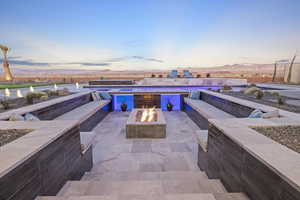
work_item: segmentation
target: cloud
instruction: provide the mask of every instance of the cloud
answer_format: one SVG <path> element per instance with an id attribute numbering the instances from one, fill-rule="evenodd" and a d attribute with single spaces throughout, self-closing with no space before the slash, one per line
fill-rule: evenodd
<path id="1" fill-rule="evenodd" d="M 284 63 L 289 62 L 289 59 L 284 59 L 276 61 L 278 63 Z"/>
<path id="2" fill-rule="evenodd" d="M 103 61 L 95 62 L 40 62 L 31 60 L 19 59 L 22 57 L 18 56 L 14 56 L 16 57 L 9 57 L 9 63 L 13 65 L 30 66 L 49 66 L 47 67 L 58 65 L 71 65 L 69 66 L 75 65 L 99 67 L 104 66 L 110 66 L 114 63 L 116 62 L 120 63 L 129 61 L 134 60 L 138 60 L 150 62 L 163 63 L 164 61 L 159 59 L 143 57 L 144 56 L 128 56 L 112 58 Z M 2 59 L 0 59 L 1 63 L 2 61 Z"/>
<path id="3" fill-rule="evenodd" d="M 108 66 L 112 64 L 108 63 L 99 63 L 85 62 L 74 62 L 70 63 L 60 63 L 63 64 L 72 64 L 70 65 L 74 64 L 86 66 Z"/>
<path id="4" fill-rule="evenodd" d="M 148 61 L 156 62 L 163 63 L 163 61 L 159 59 L 150 58 L 146 58 L 141 56 L 132 56 L 132 58 L 137 59 Z"/>
<path id="5" fill-rule="evenodd" d="M 122 57 L 112 58 L 104 61 L 107 62 L 119 62 L 131 60 L 141 60 L 145 61 L 156 62 L 162 63 L 165 61 L 158 59 L 152 58 L 148 58 L 141 56 L 126 56 Z"/>
<path id="6" fill-rule="evenodd" d="M 22 65 L 29 66 L 27 65 L 36 66 L 49 66 L 50 64 L 51 63 L 43 62 L 36 62 L 28 60 L 21 60 L 9 59 L 9 63 L 12 64 L 18 65 Z M 2 59 L 0 59 L 0 60 L 2 63 Z"/>
<path id="7" fill-rule="evenodd" d="M 18 60 L 14 59 L 14 57 L 10 57 L 9 62 L 10 64 L 26 66 L 43 66 L 60 65 L 74 65 L 91 66 L 108 66 L 111 64 L 109 63 L 105 63 L 99 62 L 101 63 L 95 62 L 58 62 L 54 63 L 46 62 L 37 62 L 29 60 Z M 0 59 L 1 63 L 3 60 L 4 59 Z M 19 58 L 20 57 L 15 57 L 17 58 Z"/>

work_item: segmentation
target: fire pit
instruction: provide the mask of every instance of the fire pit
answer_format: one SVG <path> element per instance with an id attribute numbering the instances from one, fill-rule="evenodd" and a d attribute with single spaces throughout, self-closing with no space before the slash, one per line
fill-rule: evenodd
<path id="1" fill-rule="evenodd" d="M 129 138 L 165 138 L 166 136 L 166 122 L 164 118 L 163 113 L 160 109 L 150 108 L 152 109 L 133 109 L 126 124 L 126 137 Z"/>

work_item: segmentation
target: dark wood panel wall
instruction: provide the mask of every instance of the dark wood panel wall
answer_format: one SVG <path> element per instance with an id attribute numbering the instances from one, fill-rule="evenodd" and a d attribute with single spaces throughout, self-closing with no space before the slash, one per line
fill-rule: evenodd
<path id="1" fill-rule="evenodd" d="M 146 94 L 144 95 L 134 95 L 134 108 L 141 108 L 145 107 L 146 108 L 150 108 L 155 106 L 156 108 L 160 108 L 161 106 L 160 95 L 154 94 Z"/>
<path id="2" fill-rule="evenodd" d="M 225 99 L 220 98 L 207 93 L 201 92 L 200 99 L 232 115 L 239 118 L 248 117 L 250 114 L 254 109 L 243 105 L 238 104 L 234 102 L 229 101 Z"/>
<path id="3" fill-rule="evenodd" d="M 91 101 L 91 94 L 88 94 L 78 97 L 62 102 L 46 107 L 43 108 L 32 112 L 32 114 L 36 116 L 41 120 L 52 120 L 59 116 L 72 110 Z"/>
<path id="4" fill-rule="evenodd" d="M 210 124 L 209 127 L 208 152 L 204 155 L 207 159 L 207 166 L 203 165 L 201 167 L 206 171 L 209 178 L 215 178 L 220 179 L 229 192 L 244 192 L 253 200 L 300 200 L 300 190 L 287 182 L 269 167 L 252 155 L 224 134 L 216 127 Z M 199 150 L 199 163 L 202 162 L 203 152 Z"/>
<path id="5" fill-rule="evenodd" d="M 89 171 L 92 167 L 92 146 L 82 154 L 81 149 L 79 127 L 78 125 L 55 140 L 14 169 L 4 176 L 0 178 L 0 200 L 34 200 L 37 195 L 55 195 L 68 180 L 79 180 L 83 175 L 85 171 Z"/>

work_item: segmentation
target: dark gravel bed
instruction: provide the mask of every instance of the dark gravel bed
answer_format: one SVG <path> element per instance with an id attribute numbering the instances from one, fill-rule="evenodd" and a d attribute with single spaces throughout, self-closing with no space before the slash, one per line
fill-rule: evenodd
<path id="1" fill-rule="evenodd" d="M 27 134 L 33 130 L 27 129 L 8 129 L 6 130 L 0 130 L 0 147 L 13 141 Z"/>
<path id="2" fill-rule="evenodd" d="M 255 130 L 260 133 L 289 148 L 299 153 L 300 153 L 300 126 L 281 126 L 279 127 L 258 127 L 252 128 Z"/>
<path id="3" fill-rule="evenodd" d="M 267 94 L 266 93 L 262 99 L 256 99 L 254 95 L 247 95 L 242 92 L 230 91 L 228 92 L 223 92 L 222 94 L 228 95 L 239 98 L 251 101 L 262 104 L 278 108 L 284 110 L 297 113 L 300 113 L 300 107 L 298 106 L 286 104 L 282 105 L 277 104 L 277 100 L 274 96 Z M 292 98 L 284 98 L 287 100 L 295 100 Z"/>

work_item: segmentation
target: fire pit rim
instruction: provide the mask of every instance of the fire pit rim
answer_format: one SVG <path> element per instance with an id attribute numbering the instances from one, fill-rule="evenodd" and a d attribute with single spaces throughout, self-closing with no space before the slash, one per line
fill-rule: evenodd
<path id="1" fill-rule="evenodd" d="M 137 109 L 133 109 L 130 114 L 127 121 L 127 124 L 141 124 L 145 125 L 162 124 L 166 124 L 166 121 L 163 114 L 162 110 L 158 108 L 154 109 L 157 114 L 157 121 L 145 122 L 136 121 L 136 115 L 138 111 L 142 111 L 147 109 L 139 108 L 135 108 Z"/>

